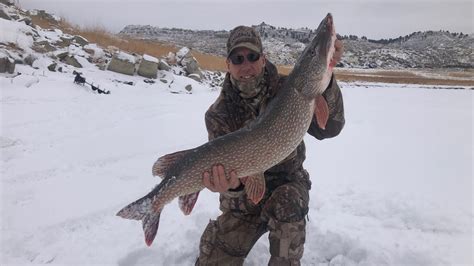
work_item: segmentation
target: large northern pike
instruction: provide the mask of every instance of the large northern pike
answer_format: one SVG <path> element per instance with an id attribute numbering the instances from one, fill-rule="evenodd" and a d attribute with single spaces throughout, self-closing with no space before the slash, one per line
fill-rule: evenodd
<path id="1" fill-rule="evenodd" d="M 153 174 L 164 178 L 150 193 L 125 207 L 117 213 L 118 216 L 129 219 L 142 220 L 143 228 L 147 245 L 151 245 L 157 231 L 162 208 L 176 197 L 180 197 L 180 208 L 188 215 L 192 209 L 198 194 L 204 187 L 202 183 L 202 174 L 206 171 L 211 172 L 212 166 L 219 163 L 229 170 L 235 170 L 239 178 L 250 176 L 245 182 L 245 191 L 254 202 L 258 202 L 263 196 L 265 188 L 265 181 L 262 173 L 283 160 L 300 144 L 311 123 L 314 113 L 316 101 L 328 86 L 330 81 L 334 64 L 333 55 L 335 50 L 334 45 L 336 38 L 332 17 L 329 13 L 319 25 L 314 38 L 301 55 L 284 84 L 262 114 L 249 126 L 210 141 L 196 148 L 169 154 L 159 158 L 153 167 Z"/>

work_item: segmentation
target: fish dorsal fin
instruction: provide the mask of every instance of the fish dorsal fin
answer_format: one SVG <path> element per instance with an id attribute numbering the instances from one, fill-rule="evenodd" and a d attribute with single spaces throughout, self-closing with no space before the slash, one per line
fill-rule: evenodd
<path id="1" fill-rule="evenodd" d="M 266 188 L 264 175 L 262 172 L 261 174 L 257 174 L 252 176 L 247 177 L 245 181 L 245 189 L 247 196 L 247 198 L 251 200 L 254 204 L 258 204 L 262 199 L 265 193 Z"/>
<path id="2" fill-rule="evenodd" d="M 193 150 L 182 150 L 184 151 L 179 151 L 174 153 L 168 154 L 161 157 L 155 162 L 152 168 L 152 172 L 153 176 L 160 176 L 162 179 L 166 177 L 167 172 L 176 162 L 182 158 L 187 154 Z"/>

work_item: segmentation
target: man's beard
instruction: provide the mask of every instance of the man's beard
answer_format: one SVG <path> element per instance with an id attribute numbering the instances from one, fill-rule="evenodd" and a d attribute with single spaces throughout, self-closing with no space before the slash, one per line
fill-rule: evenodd
<path id="1" fill-rule="evenodd" d="M 264 71 L 262 71 L 258 76 L 253 79 L 243 82 L 245 81 L 241 81 L 234 79 L 231 75 L 231 81 L 234 86 L 239 90 L 240 94 L 243 98 L 251 98 L 256 96 L 262 89 L 261 83 L 263 79 L 264 75 Z"/>

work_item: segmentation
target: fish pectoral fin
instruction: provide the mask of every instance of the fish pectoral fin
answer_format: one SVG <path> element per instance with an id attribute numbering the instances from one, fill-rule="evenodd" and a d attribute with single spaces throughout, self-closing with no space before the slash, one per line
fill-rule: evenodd
<path id="1" fill-rule="evenodd" d="M 262 199 L 265 193 L 265 189 L 266 187 L 265 182 L 265 178 L 263 173 L 259 174 L 258 174 L 247 177 L 246 181 L 245 182 L 245 189 L 247 196 L 247 198 L 251 200 L 254 204 L 258 204 Z"/>
<path id="2" fill-rule="evenodd" d="M 319 128 L 324 129 L 325 129 L 329 118 L 329 109 L 327 101 L 325 99 L 322 95 L 318 95 L 315 100 L 315 108 L 314 113 L 316 117 L 317 125 L 318 123 Z"/>
<path id="3" fill-rule="evenodd" d="M 153 176 L 160 176 L 162 179 L 166 177 L 166 173 L 175 163 L 177 161 L 184 157 L 187 154 L 193 150 L 191 149 L 189 150 L 185 150 L 165 155 L 161 157 L 153 164 L 152 171 Z"/>
<path id="4" fill-rule="evenodd" d="M 181 210 L 185 215 L 189 215 L 192 211 L 194 206 L 197 201 L 199 194 L 200 191 L 197 191 L 197 192 L 185 195 L 179 197 L 179 207 Z"/>

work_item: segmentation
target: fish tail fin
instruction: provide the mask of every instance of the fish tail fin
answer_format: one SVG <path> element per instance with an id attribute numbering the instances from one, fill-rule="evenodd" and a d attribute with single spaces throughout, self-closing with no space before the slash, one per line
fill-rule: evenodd
<path id="1" fill-rule="evenodd" d="M 159 225 L 161 210 L 158 212 L 154 212 L 147 215 L 142 219 L 142 225 L 147 246 L 151 246 L 152 243 L 157 233 L 157 232 Z"/>
<path id="2" fill-rule="evenodd" d="M 152 204 L 151 200 L 146 198 L 142 198 L 126 206 L 119 211 L 116 215 L 125 219 L 140 220 L 141 220 L 146 216 L 153 211 Z"/>
<path id="3" fill-rule="evenodd" d="M 141 220 L 144 233 L 145 237 L 145 241 L 148 246 L 151 245 L 156 235 L 158 229 L 161 211 L 161 208 L 159 211 L 155 211 L 152 206 L 152 202 L 149 198 L 144 198 L 130 204 L 120 210 L 116 215 L 126 219 Z"/>
<path id="4" fill-rule="evenodd" d="M 152 171 L 153 176 L 159 176 L 162 178 L 166 177 L 166 174 L 168 171 L 176 162 L 177 161 L 181 159 L 193 149 L 189 149 L 191 150 L 186 150 L 180 151 L 162 156 L 153 164 Z"/>

